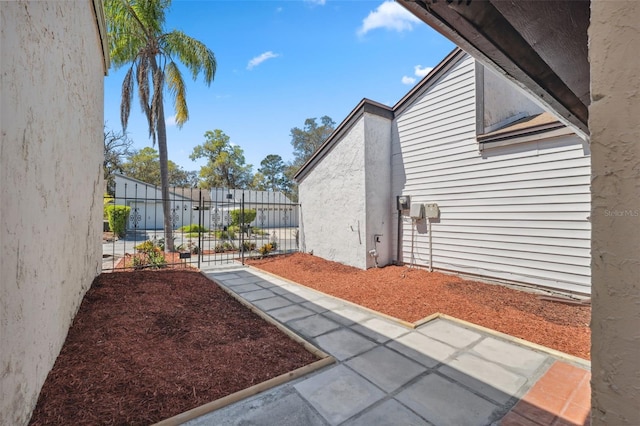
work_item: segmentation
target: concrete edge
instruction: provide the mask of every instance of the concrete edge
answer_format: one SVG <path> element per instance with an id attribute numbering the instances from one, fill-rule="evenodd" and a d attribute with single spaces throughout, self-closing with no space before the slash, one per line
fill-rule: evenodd
<path id="1" fill-rule="evenodd" d="M 213 401 L 179 414 L 154 424 L 154 426 L 175 426 L 180 425 L 188 421 L 222 408 L 239 401 L 267 390 L 298 378 L 327 366 L 335 362 L 334 357 L 327 357 L 307 365 L 247 388 Z"/>
<path id="2" fill-rule="evenodd" d="M 587 360 L 541 345 L 485 327 L 442 313 L 438 313 L 428 317 L 423 320 L 420 320 L 420 325 L 423 325 L 436 319 L 440 318 L 448 320 L 470 328 L 474 328 L 496 337 L 534 349 L 548 354 L 552 356 L 581 366 L 590 370 L 591 368 L 591 362 Z"/>
<path id="3" fill-rule="evenodd" d="M 306 289 L 321 295 L 335 299 L 355 308 L 360 309 L 392 321 L 410 329 L 415 329 L 416 327 L 415 323 L 408 322 L 398 318 L 389 315 L 355 303 L 320 291 L 294 281 L 279 276 L 270 272 L 248 265 L 249 268 L 264 274 L 291 284 L 297 285 L 305 288 Z"/>

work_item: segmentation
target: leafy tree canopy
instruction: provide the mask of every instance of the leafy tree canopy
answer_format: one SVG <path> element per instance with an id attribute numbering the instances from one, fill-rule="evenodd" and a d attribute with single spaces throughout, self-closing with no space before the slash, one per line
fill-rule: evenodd
<path id="1" fill-rule="evenodd" d="M 320 124 L 317 123 L 316 118 L 309 118 L 305 120 L 303 129 L 296 127 L 291 130 L 291 141 L 294 151 L 294 159 L 293 164 L 299 169 L 325 141 L 335 129 L 335 123 L 329 116 L 324 116 L 320 118 Z"/>
<path id="2" fill-rule="evenodd" d="M 160 175 L 160 165 L 158 151 L 150 147 L 145 147 L 143 149 L 131 152 L 127 157 L 127 161 L 123 163 L 121 169 L 125 175 L 159 187 L 161 182 Z M 186 187 L 196 187 L 198 182 L 196 171 L 186 171 L 172 161 L 168 159 L 169 181 L 169 186 Z"/>
<path id="3" fill-rule="evenodd" d="M 245 189 L 251 186 L 253 180 L 252 171 L 252 164 L 246 164 L 243 150 L 237 145 L 232 144 L 229 137 L 222 130 L 216 129 L 217 130 L 205 132 L 204 136 L 206 140 L 202 145 L 197 145 L 194 149 L 190 157 L 194 161 L 201 158 L 207 159 L 207 164 L 201 168 L 200 173 L 201 183 L 201 187 L 206 188 L 222 187 L 236 189 Z"/>
<path id="4" fill-rule="evenodd" d="M 261 162 L 258 171 L 254 177 L 254 188 L 260 190 L 278 191 L 287 192 L 291 186 L 291 182 L 285 174 L 286 165 L 280 155 L 270 154 L 265 157 Z"/>

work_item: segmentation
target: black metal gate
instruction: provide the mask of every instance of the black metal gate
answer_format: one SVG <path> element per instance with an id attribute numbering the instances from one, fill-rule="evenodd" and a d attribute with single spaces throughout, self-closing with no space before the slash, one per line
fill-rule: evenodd
<path id="1" fill-rule="evenodd" d="M 291 201 L 281 192 L 240 190 L 220 188 L 210 190 L 186 188 L 170 188 L 170 215 L 175 253 L 165 253 L 166 237 L 163 227 L 161 188 L 134 181 L 116 187 L 116 195 L 105 199 L 105 210 L 117 211 L 116 216 L 120 215 L 120 232 L 113 232 L 105 222 L 103 242 L 103 271 L 156 268 L 171 264 L 178 264 L 199 268 L 206 265 L 238 262 L 244 264 L 246 259 L 289 253 L 298 251 L 298 219 L 299 205 Z"/>

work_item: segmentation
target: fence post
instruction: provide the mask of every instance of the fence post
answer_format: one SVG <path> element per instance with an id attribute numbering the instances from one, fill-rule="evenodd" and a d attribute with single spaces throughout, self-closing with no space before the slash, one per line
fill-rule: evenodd
<path id="1" fill-rule="evenodd" d="M 240 224 L 241 242 L 240 248 L 241 252 L 241 262 L 243 266 L 244 264 L 245 257 L 244 253 L 245 251 L 244 242 L 244 231 L 245 209 L 245 193 L 243 189 L 242 193 L 241 204 Z"/>
<path id="2" fill-rule="evenodd" d="M 202 246 L 203 238 L 201 230 L 202 228 L 202 217 L 204 208 L 203 203 L 202 193 L 202 189 L 199 189 L 198 212 L 198 259 L 197 263 L 198 265 L 198 269 L 200 269 L 201 265 L 202 252 L 203 252 Z"/>

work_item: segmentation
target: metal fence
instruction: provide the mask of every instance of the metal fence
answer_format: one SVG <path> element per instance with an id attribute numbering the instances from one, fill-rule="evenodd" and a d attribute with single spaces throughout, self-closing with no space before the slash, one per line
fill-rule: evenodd
<path id="1" fill-rule="evenodd" d="M 278 192 L 239 190 L 220 188 L 211 190 L 171 188 L 169 200 L 170 206 L 170 217 L 175 253 L 164 253 L 166 237 L 164 230 L 163 200 L 160 196 L 160 188 L 135 183 L 124 184 L 124 188 L 116 188 L 116 196 L 105 199 L 106 209 L 121 212 L 124 231 L 118 236 L 105 221 L 103 244 L 103 271 L 155 268 L 167 264 L 181 264 L 199 268 L 206 264 L 239 262 L 243 264 L 249 258 L 270 256 L 298 251 L 298 219 L 299 205 L 290 201 L 284 194 Z"/>

